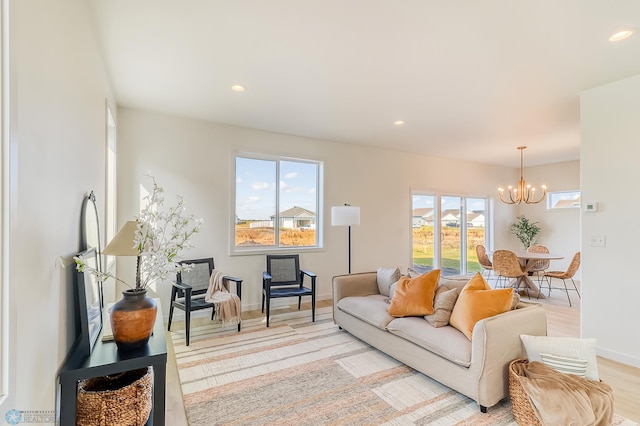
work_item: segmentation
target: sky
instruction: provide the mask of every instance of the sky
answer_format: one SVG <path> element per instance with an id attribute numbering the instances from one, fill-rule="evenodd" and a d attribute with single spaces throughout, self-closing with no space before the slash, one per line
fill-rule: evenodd
<path id="1" fill-rule="evenodd" d="M 318 176 L 318 163 L 312 163 L 278 160 L 268 160 L 236 157 L 236 214 L 240 220 L 269 220 L 271 216 L 275 214 L 276 196 L 276 189 L 280 194 L 280 210 L 282 211 L 296 206 L 305 208 L 313 212 L 317 212 L 316 184 Z M 280 177 L 278 185 L 276 185 L 277 164 L 280 164 Z"/>

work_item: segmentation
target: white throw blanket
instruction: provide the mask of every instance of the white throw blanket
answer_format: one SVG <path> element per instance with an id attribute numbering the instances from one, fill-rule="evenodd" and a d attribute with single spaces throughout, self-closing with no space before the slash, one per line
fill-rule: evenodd
<path id="1" fill-rule="evenodd" d="M 240 323 L 241 315 L 241 302 L 238 296 L 229 292 L 225 285 L 223 278 L 225 274 L 215 269 L 212 272 L 209 285 L 208 290 L 205 296 L 206 301 L 215 304 L 215 309 L 214 320 L 221 322 L 223 326 L 232 325 L 236 325 Z"/>

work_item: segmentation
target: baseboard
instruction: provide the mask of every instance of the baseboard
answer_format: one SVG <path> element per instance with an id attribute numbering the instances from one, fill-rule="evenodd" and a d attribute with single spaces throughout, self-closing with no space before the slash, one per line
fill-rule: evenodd
<path id="1" fill-rule="evenodd" d="M 628 355 L 598 347 L 597 348 L 597 355 L 611 360 L 632 366 L 640 369 L 640 358 L 633 357 Z"/>
<path id="2" fill-rule="evenodd" d="M 292 298 L 283 298 L 281 299 L 272 299 L 271 304 L 272 310 L 282 306 L 288 306 L 295 302 Z M 210 317 L 212 313 L 210 309 L 192 312 L 191 317 L 192 319 Z M 185 320 L 184 310 L 174 309 L 172 322 L 183 321 Z M 244 305 L 243 304 L 242 309 L 244 312 L 256 310 L 261 310 L 261 299 L 260 302 L 254 304 Z M 327 300 L 332 300 L 332 294 L 328 295 L 316 295 L 316 301 Z M 168 308 L 166 311 L 163 309 L 164 324 L 168 323 Z M 303 304 L 306 302 L 310 302 L 310 297 L 307 296 L 302 299 Z"/>

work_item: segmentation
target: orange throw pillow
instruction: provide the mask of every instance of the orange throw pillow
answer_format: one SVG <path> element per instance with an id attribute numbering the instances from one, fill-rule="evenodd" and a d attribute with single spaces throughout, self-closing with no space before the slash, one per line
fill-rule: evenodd
<path id="1" fill-rule="evenodd" d="M 472 340 L 473 329 L 476 323 L 482 319 L 497 315 L 501 313 L 509 311 L 513 298 L 513 291 L 511 288 L 501 289 L 491 289 L 480 273 L 477 273 L 465 286 L 460 293 L 452 312 L 449 323 L 464 334 L 470 340 Z"/>
<path id="2" fill-rule="evenodd" d="M 388 309 L 390 315 L 396 317 L 419 316 L 429 315 L 434 313 L 433 303 L 436 289 L 440 276 L 440 270 L 436 269 L 426 273 L 422 274 L 414 278 L 404 276 L 397 282 L 394 294 Z"/>

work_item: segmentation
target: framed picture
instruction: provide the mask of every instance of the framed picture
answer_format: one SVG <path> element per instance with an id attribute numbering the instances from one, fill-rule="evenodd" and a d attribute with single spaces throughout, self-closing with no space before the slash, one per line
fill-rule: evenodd
<path id="1" fill-rule="evenodd" d="M 76 271 L 77 280 L 76 280 L 78 299 L 78 308 L 80 323 L 80 329 L 79 346 L 86 354 L 90 354 L 93 348 L 102 328 L 102 304 L 100 286 L 97 278 L 86 270 L 82 272 Z M 78 257 L 82 259 L 87 265 L 93 268 L 97 268 L 98 262 L 97 253 L 95 248 L 90 248 L 79 253 Z"/>

